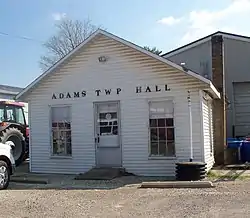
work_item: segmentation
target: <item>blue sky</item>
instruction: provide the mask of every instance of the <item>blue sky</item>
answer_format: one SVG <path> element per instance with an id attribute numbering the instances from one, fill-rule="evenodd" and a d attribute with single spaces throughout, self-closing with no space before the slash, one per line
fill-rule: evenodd
<path id="1" fill-rule="evenodd" d="M 89 17 L 94 24 L 103 26 L 108 31 L 130 41 L 142 46 L 147 45 L 151 47 L 155 46 L 164 52 L 166 52 L 179 46 L 218 30 L 226 31 L 246 35 L 250 35 L 250 28 L 246 29 L 246 23 L 249 27 L 250 17 L 250 0 L 212 0 L 208 1 L 198 0 L 177 0 L 173 1 L 167 0 L 108 0 L 104 1 L 96 0 L 24 0 L 20 1 L 14 0 L 5 1 L 0 2 L 0 66 L 1 84 L 5 84 L 24 87 L 42 73 L 39 67 L 39 59 L 41 55 L 45 54 L 45 50 L 42 46 L 42 42 L 52 35 L 55 30 L 54 25 L 63 14 L 70 18 L 83 20 Z M 14 36 L 21 36 L 30 38 L 34 40 L 23 40 Z M 1 32 L 9 35 L 1 34 Z"/>

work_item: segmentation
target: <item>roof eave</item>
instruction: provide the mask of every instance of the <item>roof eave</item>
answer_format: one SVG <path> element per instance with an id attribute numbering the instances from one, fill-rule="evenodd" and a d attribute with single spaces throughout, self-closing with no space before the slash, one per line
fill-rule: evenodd
<path id="1" fill-rule="evenodd" d="M 18 93 L 19 92 L 8 91 L 4 90 L 0 90 L 0 94 L 14 95 L 17 95 Z"/>
<path id="2" fill-rule="evenodd" d="M 221 95 L 217 89 L 215 87 L 211 81 L 209 81 L 208 85 L 207 83 L 207 88 L 205 89 L 204 90 L 210 93 L 213 98 L 216 99 L 221 99 Z"/>
<path id="3" fill-rule="evenodd" d="M 183 67 L 177 64 L 151 52 L 146 50 L 139 46 L 119 37 L 100 29 L 97 30 L 97 31 L 93 33 L 93 34 L 77 47 L 73 50 L 67 55 L 56 63 L 44 73 L 42 74 L 31 83 L 24 89 L 19 93 L 17 94 L 16 98 L 17 100 L 26 99 L 26 97 L 27 93 L 31 91 L 41 80 L 51 73 L 58 67 L 66 60 L 79 50 L 90 41 L 97 35 L 100 33 L 122 44 L 138 51 L 149 56 L 178 70 L 186 74 L 195 78 L 204 83 L 209 84 L 209 80 L 205 78 L 200 75 L 189 70 L 184 69 Z"/>
<path id="4" fill-rule="evenodd" d="M 214 36 L 216 36 L 220 35 L 224 37 L 225 38 L 237 40 L 248 42 L 250 42 L 250 37 L 242 35 L 235 34 L 219 31 L 218 31 L 214 33 L 206 36 L 194 41 L 187 44 L 179 47 L 163 54 L 162 53 L 161 57 L 168 58 L 178 54 L 194 47 L 207 42 Z"/>
<path id="5" fill-rule="evenodd" d="M 20 100 L 25 98 L 24 95 L 33 88 L 36 84 L 59 66 L 66 60 L 70 57 L 80 49 L 91 40 L 99 33 L 103 31 L 101 29 L 97 29 L 95 32 L 86 39 L 85 40 L 84 42 L 80 44 L 74 49 L 65 56 L 62 58 L 52 66 L 46 71 L 43 73 L 38 77 L 31 83 L 29 85 L 16 95 L 16 100 Z"/>
<path id="6" fill-rule="evenodd" d="M 167 58 L 179 53 L 195 46 L 206 42 L 210 40 L 210 38 L 214 35 L 220 34 L 222 33 L 218 31 L 214 33 L 201 38 L 189 43 L 174 49 L 161 55 L 161 57 Z"/>

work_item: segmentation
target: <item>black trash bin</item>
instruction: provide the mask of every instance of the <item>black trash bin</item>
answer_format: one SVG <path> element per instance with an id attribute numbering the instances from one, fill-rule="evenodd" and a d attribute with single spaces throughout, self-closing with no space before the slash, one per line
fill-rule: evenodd
<path id="1" fill-rule="evenodd" d="M 206 175 L 206 163 L 200 162 L 178 162 L 180 163 L 176 163 L 176 180 L 183 181 L 195 181 L 204 179 Z"/>

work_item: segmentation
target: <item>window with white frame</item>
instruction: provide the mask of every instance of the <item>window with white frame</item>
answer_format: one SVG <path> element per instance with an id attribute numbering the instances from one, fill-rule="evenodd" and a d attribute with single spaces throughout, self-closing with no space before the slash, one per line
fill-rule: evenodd
<path id="1" fill-rule="evenodd" d="M 173 101 L 169 100 L 165 101 L 153 101 L 149 103 L 150 111 L 149 124 L 150 130 L 149 128 L 150 136 L 150 156 L 175 156 L 175 146 L 174 123 L 174 108 Z"/>
<path id="2" fill-rule="evenodd" d="M 52 107 L 51 110 L 51 117 L 52 137 L 52 155 L 55 156 L 71 156 L 72 154 L 71 133 L 71 115 L 70 111 L 71 111 L 69 106 L 60 106 L 56 107 Z"/>

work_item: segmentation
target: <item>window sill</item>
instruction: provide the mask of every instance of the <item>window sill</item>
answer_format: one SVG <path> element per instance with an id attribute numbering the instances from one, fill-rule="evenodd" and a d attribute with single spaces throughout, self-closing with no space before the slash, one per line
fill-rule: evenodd
<path id="1" fill-rule="evenodd" d="M 50 156 L 50 159 L 72 159 L 72 156 Z"/>
<path id="2" fill-rule="evenodd" d="M 163 156 L 165 157 L 159 156 L 149 156 L 148 159 L 151 160 L 175 160 L 178 158 L 175 156 Z"/>

